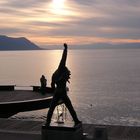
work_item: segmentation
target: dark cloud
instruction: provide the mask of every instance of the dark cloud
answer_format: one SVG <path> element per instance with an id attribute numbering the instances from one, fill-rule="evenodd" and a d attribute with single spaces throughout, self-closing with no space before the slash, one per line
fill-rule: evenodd
<path id="1" fill-rule="evenodd" d="M 0 28 L 0 34 L 3 35 L 1 34 L 6 35 L 18 33 L 23 33 L 23 30 L 18 28 L 10 28 L 6 27 L 8 28 Z"/>
<path id="2" fill-rule="evenodd" d="M 78 4 L 85 5 L 89 5 L 98 3 L 98 0 L 76 0 L 74 1 Z"/>
<path id="3" fill-rule="evenodd" d="M 75 28 L 68 27 L 65 27 L 61 28 L 57 28 L 53 29 L 50 31 L 46 30 L 46 32 L 40 32 L 40 35 L 44 35 L 47 36 L 45 35 L 54 36 L 74 36 L 81 37 L 79 36 L 84 37 L 84 36 L 87 37 L 96 37 L 113 38 L 120 38 L 125 39 L 129 38 L 134 39 L 139 39 L 140 33 L 140 31 L 132 30 L 129 29 L 125 30 L 121 30 L 120 28 L 120 30 L 116 28 L 116 29 L 117 30 L 113 31 L 104 30 L 96 28 L 88 28 L 82 29 L 74 27 Z"/>
<path id="4" fill-rule="evenodd" d="M 3 17 L 7 15 L 10 16 L 8 15 L 15 16 L 13 15 L 20 16 L 24 16 L 24 17 L 28 14 L 24 12 L 17 9 L 10 8 L 4 7 L 6 8 L 3 7 L 1 8 L 0 9 L 0 14 L 3 14 Z"/>
<path id="5" fill-rule="evenodd" d="M 45 3 L 50 0 L 20 0 L 22 1 L 16 0 L 12 0 L 8 1 L 8 0 L 2 5 L 11 7 L 16 8 L 22 8 L 35 7 L 33 6 L 37 7 L 41 6 L 40 5 Z"/>
<path id="6" fill-rule="evenodd" d="M 95 18 L 97 17 L 90 19 L 92 18 L 87 18 L 85 19 L 73 22 L 74 25 L 75 23 L 75 26 L 78 25 L 86 27 L 86 26 L 88 27 L 92 27 L 97 28 L 104 27 L 117 28 L 121 27 L 119 28 L 138 28 L 139 30 L 140 26 L 140 17 L 134 16 L 126 17 L 128 16 L 124 17 L 116 16 L 115 18 L 111 17 L 99 17 Z"/>
<path id="7" fill-rule="evenodd" d="M 62 27 L 66 25 L 66 23 L 60 23 L 50 22 L 36 21 L 31 21 L 26 24 L 28 24 L 34 26 L 38 26 L 51 27 L 49 26 L 54 27 Z"/>

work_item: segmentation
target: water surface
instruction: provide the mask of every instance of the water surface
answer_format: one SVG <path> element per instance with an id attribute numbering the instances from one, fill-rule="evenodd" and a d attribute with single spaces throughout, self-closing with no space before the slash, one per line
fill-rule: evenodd
<path id="1" fill-rule="evenodd" d="M 78 115 L 82 121 L 86 123 L 109 124 L 134 125 L 140 125 L 140 72 L 140 49 L 95 49 L 91 50 L 70 50 L 68 54 L 68 59 L 67 64 L 72 73 L 71 78 L 71 82 L 68 86 L 70 90 L 69 95 L 75 108 Z M 60 60 L 62 54 L 62 50 L 48 50 L 46 51 L 10 51 L 0 52 L 0 84 L 15 84 L 18 86 L 22 86 L 39 85 L 39 79 L 42 74 L 46 75 L 48 82 L 48 86 L 50 86 L 51 76 L 57 67 Z M 24 119 L 45 119 L 47 110 L 40 110 L 31 112 L 19 113 L 16 117 Z"/>

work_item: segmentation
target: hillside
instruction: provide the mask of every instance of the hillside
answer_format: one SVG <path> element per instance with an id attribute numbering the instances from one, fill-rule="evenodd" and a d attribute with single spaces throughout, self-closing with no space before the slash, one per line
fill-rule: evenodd
<path id="1" fill-rule="evenodd" d="M 24 37 L 14 38 L 1 35 L 0 36 L 0 50 L 41 50 L 41 48 L 37 46 L 37 45 L 33 43 L 29 40 Z"/>

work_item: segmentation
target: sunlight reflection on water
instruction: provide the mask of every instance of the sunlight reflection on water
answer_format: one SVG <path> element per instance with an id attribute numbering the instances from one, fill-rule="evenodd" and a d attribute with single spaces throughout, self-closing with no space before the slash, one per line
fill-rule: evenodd
<path id="1" fill-rule="evenodd" d="M 71 78 L 71 82 L 68 86 L 70 90 L 69 95 L 79 117 L 82 121 L 87 123 L 110 124 L 140 125 L 140 112 L 139 114 L 140 106 L 140 97 L 139 93 L 140 89 L 140 49 L 105 49 L 98 50 L 94 50 L 71 50 L 69 51 L 67 64 L 72 73 Z M 42 74 L 46 76 L 48 80 L 48 86 L 50 86 L 51 78 L 52 73 L 55 71 L 61 58 L 62 52 L 61 50 L 50 50 L 46 51 L 24 51 L 0 52 L 1 59 L 0 60 L 1 69 L 0 70 L 0 84 L 14 84 L 23 86 L 38 85 L 40 84 L 39 79 Z M 16 118 L 27 119 L 37 119 L 46 120 L 47 109 L 44 110 L 29 112 L 20 113 L 12 118 Z"/>

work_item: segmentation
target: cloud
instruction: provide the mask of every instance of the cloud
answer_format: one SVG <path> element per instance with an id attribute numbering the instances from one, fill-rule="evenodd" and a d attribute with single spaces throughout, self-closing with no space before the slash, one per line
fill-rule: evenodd
<path id="1" fill-rule="evenodd" d="M 16 28 L 0 28 L 0 33 L 4 35 L 9 34 L 19 33 L 23 33 L 23 30 Z"/>
<path id="2" fill-rule="evenodd" d="M 92 3 L 92 5 L 98 3 L 98 0 L 75 0 L 76 3 L 82 5 L 90 6 Z"/>
<path id="3" fill-rule="evenodd" d="M 0 21 L 1 19 L 0 28 L 0 34 L 6 34 L 16 36 L 22 34 L 26 36 L 35 37 L 35 36 L 39 38 L 39 40 L 43 40 L 43 38 L 48 38 L 52 37 L 57 38 L 65 38 L 69 37 L 74 40 L 76 37 L 89 38 L 93 37 L 96 38 L 106 38 L 106 40 L 113 39 L 140 39 L 140 14 L 139 16 L 140 10 L 140 1 L 136 0 L 116 0 L 118 1 L 110 0 L 71 0 L 73 1 L 66 0 L 64 10 L 63 8 L 64 13 L 60 13 L 58 14 L 51 9 L 50 4 L 51 0 L 28 0 L 24 1 L 14 0 L 0 0 Z"/>
<path id="4" fill-rule="evenodd" d="M 44 0 L 27 0 L 18 2 L 20 1 L 18 0 L 6 0 L 3 2 L 3 6 L 15 8 L 22 8 L 23 10 L 23 8 L 38 7 L 42 4 L 44 4 L 44 1 L 46 4 L 46 1 Z"/>

